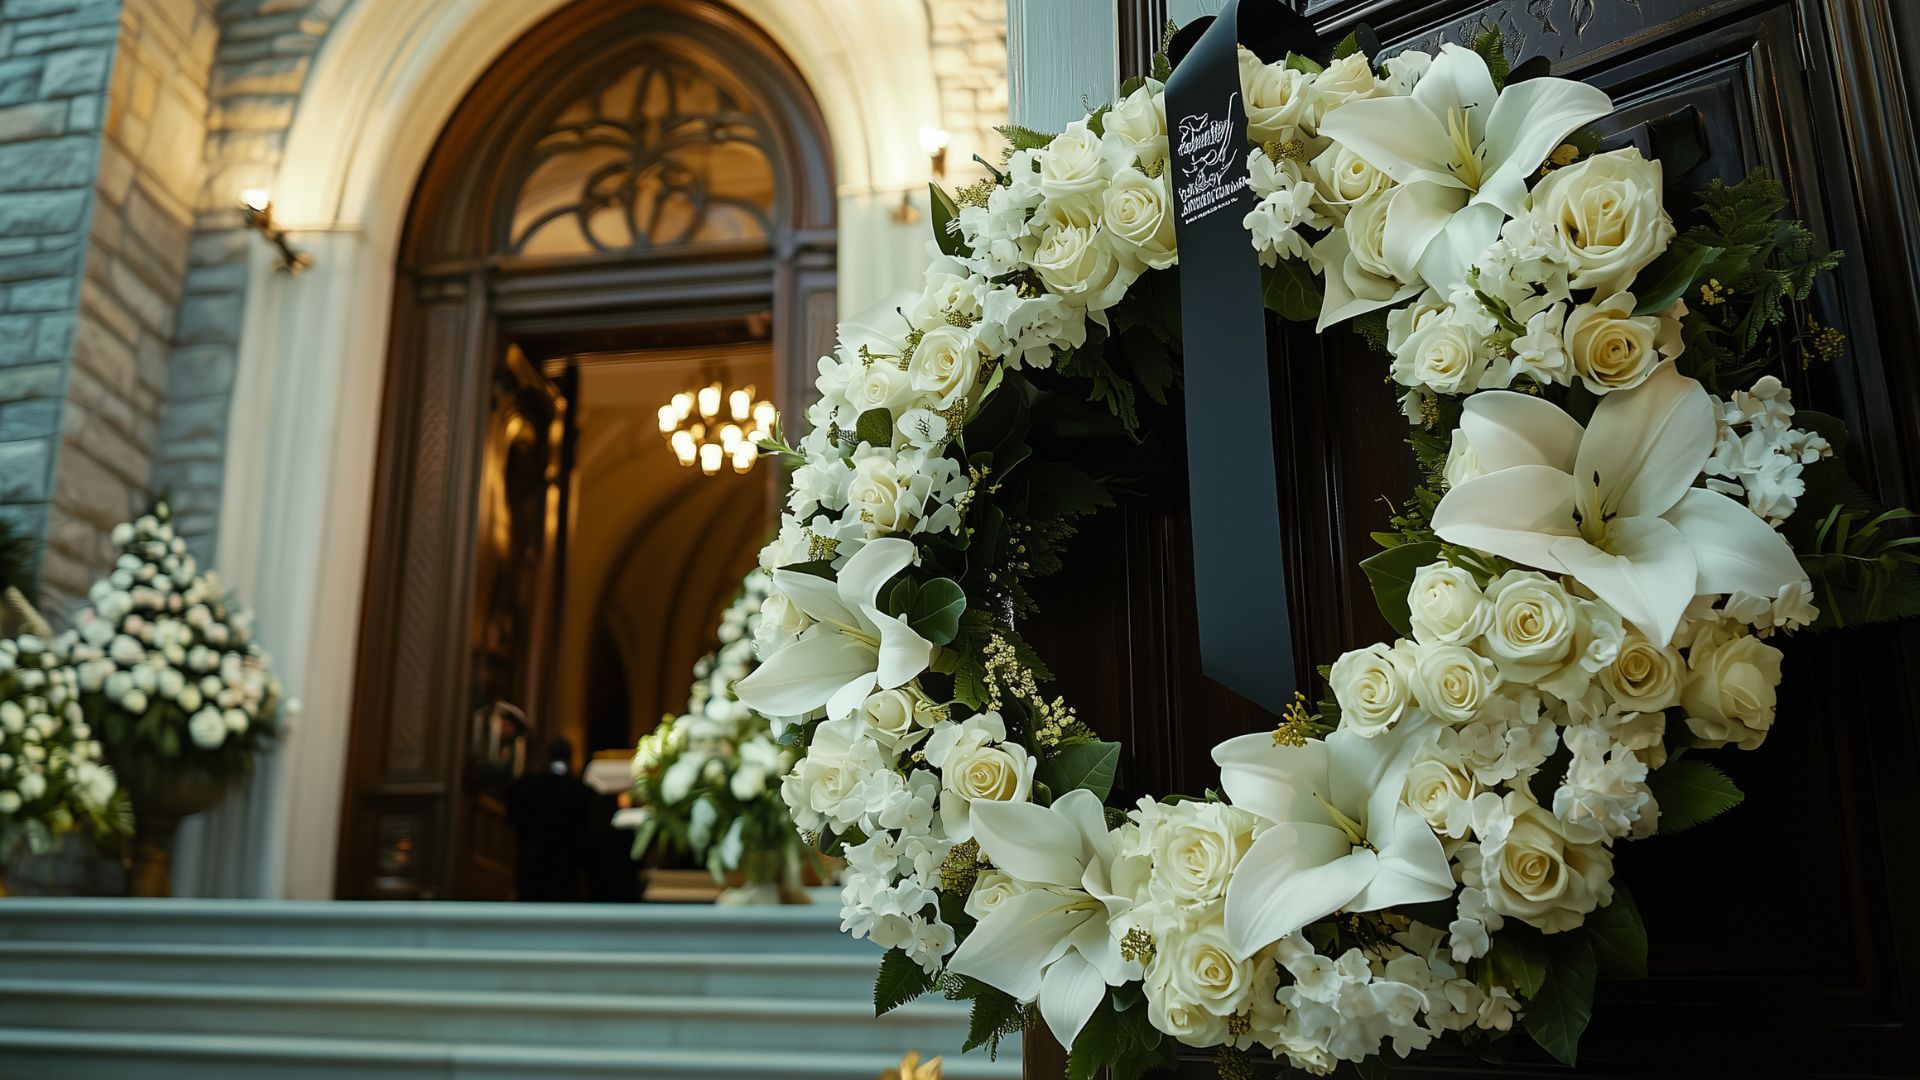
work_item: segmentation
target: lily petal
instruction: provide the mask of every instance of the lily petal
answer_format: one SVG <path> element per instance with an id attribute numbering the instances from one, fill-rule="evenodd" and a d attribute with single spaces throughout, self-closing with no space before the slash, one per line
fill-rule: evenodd
<path id="1" fill-rule="evenodd" d="M 1319 133 L 1344 146 L 1402 185 L 1427 180 L 1446 187 L 1465 189 L 1466 185 L 1454 176 L 1448 168 L 1455 151 L 1441 119 L 1426 106 L 1409 97 L 1387 97 L 1352 101 L 1328 111 L 1321 121 Z"/>
<path id="2" fill-rule="evenodd" d="M 876 604 L 879 592 L 892 577 L 912 563 L 916 550 L 911 541 L 891 537 L 872 540 L 849 558 L 838 573 L 838 590 L 843 603 L 848 610 L 858 613 L 864 605 Z"/>
<path id="3" fill-rule="evenodd" d="M 1484 203 L 1471 203 L 1450 218 L 1446 226 L 1425 249 L 1420 258 L 1417 276 L 1442 293 L 1450 293 L 1456 285 L 1466 280 L 1476 261 L 1497 240 L 1504 220 L 1495 206 Z"/>
<path id="4" fill-rule="evenodd" d="M 913 630 L 904 620 L 887 615 L 869 603 L 862 605 L 861 612 L 869 624 L 877 628 L 880 638 L 878 653 L 878 684 L 883 689 L 897 688 L 925 671 L 931 662 L 933 647 L 932 643 Z"/>
<path id="5" fill-rule="evenodd" d="M 1096 968 L 1072 951 L 1046 968 L 1038 998 L 1040 1011 L 1051 1032 L 1061 1046 L 1070 1048 L 1084 1026 L 1105 997 L 1107 983 Z"/>
<path id="6" fill-rule="evenodd" d="M 1523 212 L 1527 191 L 1524 181 L 1575 130 L 1614 111 L 1610 97 L 1597 88 L 1572 80 L 1543 77 L 1508 86 L 1501 92 L 1486 120 L 1484 149 L 1487 171 L 1475 200 L 1489 202 L 1511 217 Z"/>
<path id="7" fill-rule="evenodd" d="M 861 628 L 859 616 L 841 602 L 840 593 L 835 582 L 812 574 L 783 569 L 776 569 L 771 573 L 775 588 L 788 597 L 791 602 L 816 622 L 847 628 Z"/>
<path id="8" fill-rule="evenodd" d="M 874 671 L 874 650 L 857 639 L 823 626 L 768 657 L 757 669 L 734 685 L 738 700 L 755 711 L 768 716 L 803 716 L 826 705 L 836 691 L 851 681 Z"/>
<path id="9" fill-rule="evenodd" d="M 1573 519 L 1573 485 L 1569 475 L 1549 465 L 1520 465 L 1473 478 L 1448 491 L 1434 512 L 1432 522 L 1435 532 L 1445 541 L 1482 550 L 1533 567 L 1555 570 L 1554 544 L 1563 537 L 1579 538 Z"/>
<path id="10" fill-rule="evenodd" d="M 1316 332 L 1362 314 L 1398 303 L 1421 291 L 1417 284 L 1404 285 L 1390 294 L 1374 297 L 1358 296 L 1349 288 L 1342 269 L 1348 259 L 1350 243 L 1344 230 L 1335 229 L 1314 246 L 1313 252 L 1326 268 L 1321 278 L 1323 289 L 1323 305 L 1316 326 Z"/>
<path id="11" fill-rule="evenodd" d="M 1225 926 L 1229 943 L 1237 959 L 1243 959 L 1311 922 L 1341 909 L 1365 888 L 1378 868 L 1375 853 L 1354 847 L 1341 830 L 1329 826 L 1302 822 L 1282 822 L 1262 833 L 1236 867 L 1228 886 L 1225 907 Z"/>
<path id="12" fill-rule="evenodd" d="M 1091 913 L 1073 908 L 1071 899 L 1052 891 L 1034 890 L 1008 898 L 988 912 L 947 963 L 950 971 L 980 980 L 1026 1003 L 1035 1000 L 1042 988 L 1043 970 L 1076 927 Z"/>
<path id="13" fill-rule="evenodd" d="M 1472 138 L 1476 142 L 1483 137 L 1486 114 L 1496 101 L 1498 94 L 1485 59 L 1476 52 L 1451 43 L 1442 46 L 1410 95 L 1444 124 L 1452 108 L 1466 109 Z"/>
<path id="14" fill-rule="evenodd" d="M 1385 827 L 1369 829 L 1369 839 L 1378 850 L 1378 868 L 1373 878 L 1347 906 L 1350 911 L 1368 911 L 1445 899 L 1453 894 L 1455 884 L 1446 853 L 1439 838 L 1425 820 L 1401 806 L 1391 810 Z"/>
<path id="15" fill-rule="evenodd" d="M 1548 465 L 1571 476 L 1585 429 L 1561 408 L 1537 396 L 1507 391 L 1488 391 L 1469 396 L 1463 407 L 1460 428 L 1488 473 L 1529 464 Z"/>
<path id="16" fill-rule="evenodd" d="M 1767 598 L 1777 597 L 1785 587 L 1808 577 L 1786 539 L 1748 508 L 1719 493 L 1699 488 L 1690 489 L 1664 518 L 1678 530 L 1694 552 L 1698 567 L 1698 593 L 1728 593 L 1740 591 Z"/>
<path id="17" fill-rule="evenodd" d="M 1330 796 L 1325 790 L 1330 770 L 1330 751 L 1326 740 L 1311 740 L 1298 747 L 1275 746 L 1269 734 L 1261 733 L 1238 737 L 1219 744 L 1211 754 L 1220 771 L 1222 789 L 1232 804 L 1272 822 L 1293 821 L 1331 823 L 1319 800 Z"/>
<path id="18" fill-rule="evenodd" d="M 1641 386 L 1607 395 L 1596 408 L 1580 446 L 1573 477 L 1581 487 L 1580 504 L 1591 507 L 1586 495 L 1597 483 L 1601 507 L 1621 517 L 1650 517 L 1665 514 L 1698 479 L 1718 436 L 1713 403 L 1700 383 L 1679 373 L 1671 361 L 1662 363 Z"/>
<path id="19" fill-rule="evenodd" d="M 1079 889 L 1086 862 L 1083 838 L 1073 821 L 1050 808 L 1030 803 L 1002 802 L 982 799 L 971 804 L 973 832 L 982 852 L 995 866 L 1021 881 Z"/>
<path id="20" fill-rule="evenodd" d="M 877 686 L 877 676 L 872 672 L 866 672 L 848 682 L 833 694 L 826 704 L 826 712 L 829 719 L 837 720 L 849 716 L 862 705 Z"/>
<path id="21" fill-rule="evenodd" d="M 1411 281 L 1419 278 L 1419 267 L 1423 257 L 1433 242 L 1446 228 L 1454 216 L 1465 208 L 1470 194 L 1463 189 L 1424 180 L 1397 187 L 1391 194 L 1384 228 L 1383 251 L 1387 264 L 1401 280 Z"/>
<path id="22" fill-rule="evenodd" d="M 1069 822 L 1079 831 L 1090 857 L 1103 861 L 1110 859 L 1112 852 L 1111 835 L 1106 823 L 1103 805 L 1099 798 L 1086 789 L 1075 789 L 1055 798 L 1050 808 L 1055 815 Z"/>
<path id="23" fill-rule="evenodd" d="M 1562 569 L 1586 586 L 1659 647 L 1668 643 L 1684 611 L 1698 590 L 1695 554 L 1677 528 L 1660 518 L 1619 518 L 1609 524 L 1607 539 L 1612 552 L 1601 550 L 1579 537 L 1565 538 L 1555 542 L 1552 552 Z"/>

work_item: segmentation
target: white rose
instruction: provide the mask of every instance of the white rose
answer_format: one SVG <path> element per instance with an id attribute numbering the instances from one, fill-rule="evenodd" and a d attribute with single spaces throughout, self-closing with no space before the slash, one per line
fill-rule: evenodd
<path id="1" fill-rule="evenodd" d="M 13 790 L 0 791 L 0 814 L 12 815 L 20 809 L 22 802 L 20 795 Z"/>
<path id="2" fill-rule="evenodd" d="M 1328 111 L 1354 100 L 1377 96 L 1381 90 L 1368 57 L 1359 51 L 1333 61 L 1314 77 L 1313 90 L 1320 100 L 1322 109 Z"/>
<path id="3" fill-rule="evenodd" d="M 1016 743 L 1005 743 L 997 746 L 985 745 L 974 746 L 948 758 L 942 769 L 943 786 L 946 791 L 968 805 L 977 800 L 1004 802 L 1024 802 L 1030 799 L 1033 774 L 1037 763 Z"/>
<path id="4" fill-rule="evenodd" d="M 1250 813 L 1227 804 L 1207 802 L 1184 802 L 1171 804 L 1143 801 L 1140 813 L 1140 833 L 1152 856 L 1151 885 L 1156 895 L 1182 903 L 1208 902 L 1223 899 L 1234 869 L 1252 843 L 1258 820 Z"/>
<path id="5" fill-rule="evenodd" d="M 1392 378 L 1402 386 L 1425 387 L 1442 394 L 1464 394 L 1476 389 L 1491 360 L 1491 352 L 1483 335 L 1468 320 L 1449 316 L 1431 317 L 1409 335 L 1396 355 L 1391 368 Z"/>
<path id="6" fill-rule="evenodd" d="M 1407 771 L 1402 792 L 1402 801 L 1417 812 L 1440 835 L 1458 839 L 1465 836 L 1471 824 L 1471 803 L 1478 789 L 1456 745 L 1456 732 L 1440 731 L 1440 741 L 1429 746 L 1417 756 Z"/>
<path id="7" fill-rule="evenodd" d="M 1340 724 L 1365 738 L 1385 731 L 1403 715 L 1411 703 L 1411 695 L 1403 660 L 1392 647 L 1383 643 L 1344 653 L 1330 668 L 1329 682 L 1341 710 Z"/>
<path id="8" fill-rule="evenodd" d="M 744 764 L 733 775 L 729 783 L 730 790 L 735 799 L 741 802 L 749 802 L 760 797 L 765 791 L 767 776 L 766 770 L 756 765 Z"/>
<path id="9" fill-rule="evenodd" d="M 198 687 L 190 685 L 184 687 L 174 699 L 182 710 L 190 713 L 198 709 L 203 702 L 204 696 Z"/>
<path id="10" fill-rule="evenodd" d="M 972 331 L 966 328 L 944 324 L 926 332 L 914 349 L 908 368 L 912 389 L 936 396 L 938 409 L 947 409 L 970 392 L 976 381 L 983 355 Z"/>
<path id="11" fill-rule="evenodd" d="M 1289 68 L 1283 63 L 1264 63 L 1253 53 L 1242 46 L 1237 53 L 1250 141 L 1286 140 L 1310 133 L 1318 124 L 1323 108 L 1311 74 Z"/>
<path id="12" fill-rule="evenodd" d="M 207 708 L 193 714 L 188 722 L 188 732 L 193 742 L 202 749 L 211 750 L 216 749 L 223 744 L 228 736 L 228 729 L 219 712 L 211 708 Z"/>
<path id="13" fill-rule="evenodd" d="M 1634 316 L 1635 298 L 1631 293 L 1619 292 L 1599 301 L 1576 306 L 1568 317 L 1563 334 L 1566 349 L 1574 368 L 1588 389 L 1597 394 L 1633 388 L 1644 382 L 1663 361 L 1679 356 L 1684 349 L 1679 320 L 1662 315 Z"/>
<path id="14" fill-rule="evenodd" d="M 1671 646 L 1655 646 L 1637 630 L 1626 629 L 1624 641 L 1614 661 L 1598 675 L 1604 689 L 1625 711 L 1658 713 L 1679 701 L 1681 676 L 1685 666 L 1679 651 Z"/>
<path id="15" fill-rule="evenodd" d="M 1103 196 L 1103 219 L 1108 235 L 1127 252 L 1149 267 L 1162 270 L 1177 262 L 1173 217 L 1166 173 L 1155 179 L 1131 167 L 1118 171 Z"/>
<path id="16" fill-rule="evenodd" d="M 1435 562 L 1419 568 L 1415 573 L 1408 595 L 1411 623 L 1416 639 L 1425 643 L 1450 645 L 1469 644 L 1483 633 L 1490 623 L 1492 613 L 1481 589 L 1471 573 L 1444 562 Z"/>
<path id="17" fill-rule="evenodd" d="M 1530 215 L 1538 229 L 1549 235 L 1557 257 L 1573 269 L 1569 285 L 1604 295 L 1630 287 L 1635 275 L 1666 250 L 1676 231 L 1662 205 L 1662 168 L 1659 161 L 1643 159 L 1635 147 L 1602 154 L 1553 172 L 1532 192 Z"/>
<path id="18" fill-rule="evenodd" d="M 233 734 L 243 734 L 250 725 L 250 719 L 244 710 L 237 708 L 228 708 L 222 712 L 222 719 L 229 732 Z"/>
<path id="19" fill-rule="evenodd" d="M 1763 743 L 1776 715 L 1776 688 L 1781 679 L 1781 651 L 1729 624 L 1721 624 L 1698 636 L 1689 650 L 1687 675 L 1680 699 L 1690 731 L 1713 747 L 1732 743 L 1743 749 L 1754 749 Z"/>
<path id="20" fill-rule="evenodd" d="M 1393 186 L 1392 179 L 1370 164 L 1350 148 L 1342 144 L 1334 144 L 1314 158 L 1311 164 L 1312 180 L 1321 204 L 1336 222 L 1344 222 L 1351 208 Z"/>
<path id="21" fill-rule="evenodd" d="M 1084 119 L 1072 122 L 1037 154 L 1040 191 L 1051 201 L 1080 205 L 1094 198 L 1105 181 L 1099 138 L 1093 134 Z"/>
<path id="22" fill-rule="evenodd" d="M 1505 678 L 1518 683 L 1532 683 L 1563 666 L 1573 652 L 1579 619 L 1573 599 L 1561 585 L 1536 572 L 1513 570 L 1490 582 L 1485 594 L 1492 606 L 1490 622 L 1484 636 L 1482 648 L 1498 663 Z"/>
<path id="23" fill-rule="evenodd" d="M 853 473 L 847 488 L 847 519 L 861 521 L 880 533 L 907 532 L 917 520 L 923 507 L 926 493 L 923 487 L 916 489 L 913 476 L 902 474 L 895 456 L 885 448 L 862 445 L 855 453 L 852 461 Z"/>
<path id="24" fill-rule="evenodd" d="M 965 911 L 977 920 L 981 919 L 1005 901 L 1028 891 L 1026 887 L 1004 872 L 997 869 L 984 869 L 977 875 L 973 889 L 965 903 Z"/>
<path id="25" fill-rule="evenodd" d="M 865 366 L 847 387 L 847 400 L 855 422 L 860 414 L 873 409 L 884 409 L 891 413 L 897 412 L 912 399 L 915 388 L 908 374 L 889 359 L 877 359 Z"/>
<path id="26" fill-rule="evenodd" d="M 1119 261 L 1097 223 L 1082 224 L 1061 220 L 1048 223 L 1040 232 L 1037 246 L 1028 258 L 1029 264 L 1051 291 L 1063 298 L 1090 309 L 1103 310 L 1119 300 L 1130 280 L 1121 278 Z"/>
<path id="27" fill-rule="evenodd" d="M 1462 645 L 1420 645 L 1415 647 L 1411 679 L 1414 698 L 1429 712 L 1449 723 L 1464 724 L 1475 718 L 1491 693 L 1499 687 L 1501 679 L 1495 663 Z"/>
<path id="28" fill-rule="evenodd" d="M 1168 155 L 1168 135 L 1165 117 L 1163 85 L 1156 80 L 1146 80 L 1140 87 L 1112 107 L 1103 118 L 1103 153 L 1111 167 L 1117 170 L 1137 163 L 1149 169 L 1157 162 L 1164 162 Z"/>
<path id="29" fill-rule="evenodd" d="M 1516 791 L 1503 797 L 1486 792 L 1475 798 L 1474 831 L 1480 840 L 1478 878 L 1467 882 L 1485 890 L 1492 908 L 1550 933 L 1577 928 L 1588 913 L 1612 901 L 1611 854 L 1603 845 L 1569 843 L 1554 816 Z"/>
<path id="30" fill-rule="evenodd" d="M 1181 932 L 1161 935 L 1146 977 L 1151 1010 L 1152 999 L 1158 999 L 1163 1006 L 1180 1005 L 1195 1007 L 1217 1018 L 1231 1017 L 1246 1010 L 1256 978 L 1254 957 L 1238 961 L 1227 941 L 1222 921 L 1217 917 L 1182 928 Z"/>
<path id="31" fill-rule="evenodd" d="M 869 696 L 854 714 L 864 721 L 866 733 L 891 752 L 898 753 L 917 741 L 925 732 L 917 722 L 917 699 L 906 689 L 881 690 Z"/>
<path id="32" fill-rule="evenodd" d="M 1401 292 L 1401 283 L 1393 276 L 1384 254 L 1385 227 L 1388 196 L 1376 195 L 1349 209 L 1344 228 L 1332 230 L 1312 247 L 1313 258 L 1324 264 L 1324 272 L 1330 278 L 1338 275 L 1338 282 L 1353 298 L 1380 303 L 1388 302 Z"/>
<path id="33" fill-rule="evenodd" d="M 44 775 L 39 772 L 29 772 L 22 776 L 19 782 L 19 791 L 22 798 L 27 801 L 32 801 L 42 796 L 46 790 L 46 781 Z"/>

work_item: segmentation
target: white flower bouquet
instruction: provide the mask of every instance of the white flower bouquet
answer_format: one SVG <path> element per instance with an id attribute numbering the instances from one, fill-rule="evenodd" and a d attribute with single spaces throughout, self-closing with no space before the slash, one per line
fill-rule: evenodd
<path id="1" fill-rule="evenodd" d="M 66 635 L 52 640 L 29 634 L 0 642 L 0 863 L 19 849 L 41 852 L 68 833 L 81 828 L 103 843 L 131 833 L 130 811 L 113 773 L 103 762 L 102 748 L 80 705 L 76 675 L 68 656 L 72 640 Z"/>

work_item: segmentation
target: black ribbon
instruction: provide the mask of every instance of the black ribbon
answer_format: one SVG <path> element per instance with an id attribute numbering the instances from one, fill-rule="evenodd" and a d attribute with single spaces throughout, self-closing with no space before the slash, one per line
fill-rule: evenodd
<path id="1" fill-rule="evenodd" d="M 1241 42 L 1270 57 L 1317 50 L 1311 23 L 1273 0 L 1231 0 L 1217 18 L 1197 20 L 1176 34 L 1169 51 L 1178 63 L 1165 88 L 1180 274 L 1195 593 L 1203 674 L 1277 715 L 1289 703 L 1296 688 L 1283 535 L 1280 529 L 1261 268 L 1242 221 L 1257 201 L 1249 184 L 1247 126 L 1236 47 Z"/>

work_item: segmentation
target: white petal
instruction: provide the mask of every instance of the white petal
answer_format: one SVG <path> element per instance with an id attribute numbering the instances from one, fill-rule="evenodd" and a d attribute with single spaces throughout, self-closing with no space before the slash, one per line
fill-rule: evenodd
<path id="1" fill-rule="evenodd" d="M 1677 528 L 1659 518 L 1624 518 L 1610 522 L 1607 539 L 1613 553 L 1600 550 L 1578 536 L 1558 541 L 1552 552 L 1563 568 L 1658 646 L 1669 642 L 1683 612 L 1696 594 L 1697 569 L 1694 554 Z"/>
<path id="2" fill-rule="evenodd" d="M 1330 110 L 1321 121 L 1320 134 L 1344 145 L 1370 164 L 1402 184 L 1428 179 L 1444 186 L 1461 188 L 1465 186 L 1447 170 L 1454 151 L 1442 122 L 1431 110 L 1411 98 L 1389 97 L 1353 101 Z"/>
<path id="3" fill-rule="evenodd" d="M 1104 808 L 1100 799 L 1087 789 L 1076 789 L 1056 798 L 1050 808 L 1054 815 L 1067 821 L 1080 833 L 1088 856 L 1103 859 L 1110 858 L 1112 846 L 1110 832 L 1106 824 Z"/>
<path id="4" fill-rule="evenodd" d="M 1490 391 L 1472 395 L 1464 403 L 1460 427 L 1487 473 L 1526 464 L 1548 465 L 1571 476 L 1584 430 L 1579 423 L 1559 407 L 1535 395 L 1503 391 Z"/>
<path id="5" fill-rule="evenodd" d="M 1681 534 L 1694 552 L 1698 571 L 1697 592 L 1716 594 L 1741 591 L 1768 598 L 1777 597 L 1784 588 L 1807 577 L 1787 540 L 1745 506 L 1721 494 L 1698 488 L 1689 490 L 1665 517 Z"/>
<path id="6" fill-rule="evenodd" d="M 1583 493 L 1597 483 L 1604 508 L 1620 517 L 1653 517 L 1666 513 L 1698 479 L 1718 436 L 1713 404 L 1700 383 L 1678 373 L 1671 361 L 1661 364 L 1645 382 L 1631 390 L 1609 393 L 1597 406 L 1581 444 L 1573 476 Z"/>
<path id="7" fill-rule="evenodd" d="M 1500 95 L 1487 119 L 1484 144 L 1486 173 L 1478 197 L 1498 207 L 1511 217 L 1522 212 L 1526 195 L 1525 179 L 1575 130 L 1612 112 L 1611 98 L 1598 89 L 1582 82 L 1543 77 L 1508 86 Z"/>
<path id="8" fill-rule="evenodd" d="M 1469 205 L 1451 217 L 1445 228 L 1427 247 L 1420 260 L 1417 275 L 1442 293 L 1450 292 L 1459 283 L 1465 281 L 1475 262 L 1498 237 L 1504 220 L 1497 208 L 1483 203 Z"/>
<path id="9" fill-rule="evenodd" d="M 1245 958 L 1311 922 L 1341 909 L 1365 888 L 1378 867 L 1373 852 L 1354 848 L 1340 830 L 1324 825 L 1301 823 L 1276 824 L 1257 839 L 1237 866 L 1227 888 L 1225 919 L 1228 942 L 1238 958 Z"/>
<path id="10" fill-rule="evenodd" d="M 1102 1002 L 1106 993 L 1106 981 L 1094 967 L 1074 952 L 1069 952 L 1048 967 L 1043 979 L 1038 1002 L 1041 1014 L 1060 1046 L 1070 1048 L 1087 1021 Z"/>
<path id="11" fill-rule="evenodd" d="M 1548 465 L 1521 465 L 1473 478 L 1448 491 L 1431 517 L 1435 532 L 1446 542 L 1467 546 L 1544 570 L 1556 568 L 1552 546 L 1562 537 L 1579 535 L 1573 523 L 1572 481 L 1568 475 Z"/>
<path id="12" fill-rule="evenodd" d="M 858 612 L 863 605 L 877 604 L 880 589 L 897 573 L 912 563 L 916 549 L 911 541 L 898 538 L 880 538 L 867 543 L 843 565 L 838 574 L 838 587 L 842 602 L 849 611 Z"/>
<path id="13" fill-rule="evenodd" d="M 1439 838 L 1419 815 L 1399 806 L 1383 828 L 1369 829 L 1369 839 L 1378 850 L 1378 868 L 1373 878 L 1347 906 L 1350 911 L 1368 911 L 1445 899 L 1452 895 L 1455 885 L 1446 853 Z"/>
<path id="14" fill-rule="evenodd" d="M 1476 52 L 1451 43 L 1442 46 L 1410 96 L 1443 121 L 1452 108 L 1465 108 L 1470 119 L 1478 119 L 1472 133 L 1478 138 L 1483 130 L 1486 115 L 1495 102 L 1498 94 L 1485 59 Z"/>
<path id="15" fill-rule="evenodd" d="M 839 720 L 849 716 L 865 702 L 877 685 L 877 675 L 869 671 L 849 681 L 833 694 L 826 704 L 826 712 L 829 719 Z"/>
<path id="16" fill-rule="evenodd" d="M 1238 737 L 1219 744 L 1211 753 L 1220 770 L 1221 787 L 1232 804 L 1270 821 L 1304 821 L 1326 823 L 1330 821 L 1318 799 L 1326 797 L 1330 771 L 1329 747 L 1325 741 L 1314 740 L 1297 747 L 1275 746 L 1269 733 L 1259 733 Z"/>
<path id="17" fill-rule="evenodd" d="M 878 665 L 879 686 L 883 689 L 894 689 L 904 684 L 926 670 L 931 661 L 933 645 L 902 620 L 885 614 L 871 604 L 862 605 L 861 613 L 870 624 L 877 628 L 880 638 Z"/>
<path id="18" fill-rule="evenodd" d="M 1383 240 L 1383 251 L 1387 264 L 1401 280 L 1411 281 L 1418 278 L 1421 260 L 1434 240 L 1445 230 L 1450 220 L 1466 206 L 1469 195 L 1464 189 L 1425 181 L 1399 186 L 1390 196 Z"/>
<path id="19" fill-rule="evenodd" d="M 782 569 L 772 571 L 773 585 L 797 607 L 815 621 L 850 628 L 860 628 L 859 616 L 841 603 L 839 590 L 835 582 L 812 574 Z"/>
<path id="20" fill-rule="evenodd" d="M 1072 820 L 1037 804 L 977 800 L 970 807 L 974 834 L 986 859 L 1012 876 L 1026 882 L 1079 888 L 1086 863 L 1082 835 Z"/>
<path id="21" fill-rule="evenodd" d="M 949 961 L 948 970 L 983 981 L 1024 1002 L 1033 1001 L 1041 991 L 1043 970 L 1089 913 L 1073 909 L 1068 899 L 1050 891 L 1030 891 L 1005 899 L 983 918 Z"/>
<path id="22" fill-rule="evenodd" d="M 803 716 L 824 706 L 843 685 L 874 670 L 875 650 L 856 639 L 822 626 L 767 658 L 755 671 L 735 684 L 737 699 L 755 711 L 768 716 Z"/>
<path id="23" fill-rule="evenodd" d="M 1357 296 L 1349 289 L 1341 269 L 1347 260 L 1351 245 L 1343 229 L 1335 229 L 1313 247 L 1314 255 L 1322 260 L 1324 271 L 1321 277 L 1323 289 L 1323 305 L 1316 326 L 1316 332 L 1324 331 L 1327 327 L 1368 312 L 1396 304 L 1420 291 L 1419 285 L 1406 285 L 1384 298 L 1372 298 Z"/>

